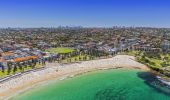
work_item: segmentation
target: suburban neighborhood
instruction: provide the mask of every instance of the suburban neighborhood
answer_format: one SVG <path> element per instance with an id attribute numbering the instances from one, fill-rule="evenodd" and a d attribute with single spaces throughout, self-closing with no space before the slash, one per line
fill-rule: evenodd
<path id="1" fill-rule="evenodd" d="M 0 42 L 1 40 L 0 47 L 0 68 L 2 75 L 1 77 L 5 75 L 5 74 L 9 75 L 13 73 L 22 72 L 33 69 L 44 67 L 47 62 L 55 62 L 62 63 L 71 62 L 75 62 L 79 60 L 88 60 L 98 58 L 113 56 L 120 52 L 135 51 L 140 51 L 160 53 L 170 52 L 170 40 L 169 36 L 170 30 L 168 29 L 164 29 L 139 27 L 135 28 L 131 27 L 124 27 L 102 28 L 93 28 L 71 27 L 59 27 L 57 28 L 25 28 L 27 29 L 19 28 L 10 28 L 0 29 Z"/>

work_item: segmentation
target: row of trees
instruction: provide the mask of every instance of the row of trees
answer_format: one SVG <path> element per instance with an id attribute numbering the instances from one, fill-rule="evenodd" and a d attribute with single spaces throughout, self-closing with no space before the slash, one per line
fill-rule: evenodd
<path id="1" fill-rule="evenodd" d="M 11 72 L 15 73 L 19 70 L 22 72 L 24 72 L 24 69 L 27 69 L 28 67 L 34 69 L 37 63 L 40 63 L 40 61 L 39 61 L 36 59 L 32 59 L 28 61 L 18 62 L 7 62 L 7 71 L 9 75 Z M 43 65 L 45 64 L 44 61 L 41 61 L 42 66 Z M 2 70 L 2 72 L 5 72 L 5 70 Z"/>
<path id="2" fill-rule="evenodd" d="M 19 70 L 22 72 L 26 71 L 24 70 L 28 68 L 29 70 L 29 68 L 33 69 L 36 68 L 37 63 L 38 64 L 44 66 L 46 63 L 46 61 L 50 61 L 54 60 L 50 58 L 50 59 L 45 60 L 45 59 L 40 60 L 36 59 L 31 59 L 27 61 L 19 62 L 14 62 L 8 61 L 7 64 L 7 68 L 5 69 L 3 65 L 1 63 L 2 72 L 5 73 L 5 70 L 7 70 L 7 73 L 10 74 L 11 72 L 15 73 Z"/>
<path id="3" fill-rule="evenodd" d="M 71 62 L 75 61 L 75 62 L 79 61 L 94 60 L 94 59 L 103 57 L 108 58 L 110 56 L 115 56 L 113 55 L 117 54 L 117 52 L 107 53 L 109 52 L 102 51 L 95 49 L 90 49 L 86 50 L 80 49 L 82 50 L 78 50 L 74 52 L 65 54 L 60 54 L 60 58 L 58 60 L 59 64 L 60 63 L 64 60 L 65 60 L 66 58 L 67 62 Z"/>

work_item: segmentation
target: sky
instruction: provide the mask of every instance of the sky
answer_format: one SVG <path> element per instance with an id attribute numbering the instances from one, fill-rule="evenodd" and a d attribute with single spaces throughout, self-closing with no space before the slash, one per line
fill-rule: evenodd
<path id="1" fill-rule="evenodd" d="M 137 26 L 148 27 L 166 27 L 170 28 L 170 0 L 0 0 L 0 27 L 57 27 L 61 25 L 62 26 L 73 26 L 96 27 L 102 27 L 123 26 L 132 26 L 139 27 Z"/>

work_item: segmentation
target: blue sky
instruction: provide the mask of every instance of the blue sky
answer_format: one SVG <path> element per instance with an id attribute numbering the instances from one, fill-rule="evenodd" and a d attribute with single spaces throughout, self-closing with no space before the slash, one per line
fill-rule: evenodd
<path id="1" fill-rule="evenodd" d="M 56 27 L 60 25 L 64 26 L 66 25 L 70 26 L 71 25 L 77 26 L 82 25 L 80 26 L 95 27 L 109 27 L 117 25 L 120 26 L 139 26 L 162 27 L 170 27 L 170 0 L 0 0 L 0 27 Z"/>

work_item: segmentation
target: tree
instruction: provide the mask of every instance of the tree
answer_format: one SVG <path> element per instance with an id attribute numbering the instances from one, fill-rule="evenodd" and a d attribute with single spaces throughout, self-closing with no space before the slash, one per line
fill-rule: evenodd
<path id="1" fill-rule="evenodd" d="M 8 72 L 8 74 L 10 74 L 12 67 L 12 63 L 11 62 L 7 62 Z"/>
<path id="2" fill-rule="evenodd" d="M 79 56 L 79 60 L 81 61 L 81 56 Z"/>
<path id="3" fill-rule="evenodd" d="M 75 56 L 75 61 L 76 63 L 77 59 Z"/>
<path id="4" fill-rule="evenodd" d="M 87 60 L 87 55 L 85 55 L 84 59 Z"/>
<path id="5" fill-rule="evenodd" d="M 17 67 L 15 63 L 14 65 L 13 72 L 16 73 L 17 69 Z"/>
<path id="6" fill-rule="evenodd" d="M 20 62 L 17 62 L 17 67 L 18 65 L 19 69 L 23 71 L 23 68 Z"/>
<path id="7" fill-rule="evenodd" d="M 25 64 L 25 68 L 29 67 L 28 66 L 28 61 L 25 61 L 24 64 Z"/>
<path id="8" fill-rule="evenodd" d="M 31 63 L 33 62 L 29 61 L 27 63 L 29 67 L 32 67 L 32 64 Z"/>
<path id="9" fill-rule="evenodd" d="M 69 62 L 71 62 L 71 58 L 69 58 Z"/>
<path id="10" fill-rule="evenodd" d="M 31 65 L 32 69 L 34 69 L 36 65 L 37 61 L 37 59 L 32 59 Z"/>
<path id="11" fill-rule="evenodd" d="M 2 68 L 2 71 L 4 74 L 5 70 L 4 66 L 0 63 L 0 67 Z"/>

